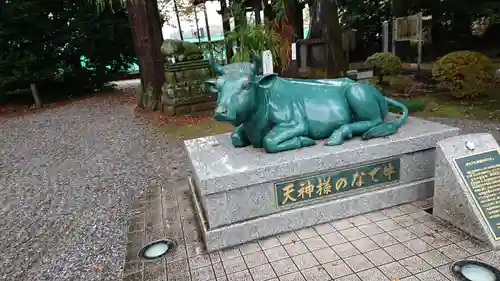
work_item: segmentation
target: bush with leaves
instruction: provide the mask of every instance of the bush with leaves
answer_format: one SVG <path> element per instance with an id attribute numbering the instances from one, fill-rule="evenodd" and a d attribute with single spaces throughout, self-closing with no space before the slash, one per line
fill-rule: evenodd
<path id="1" fill-rule="evenodd" d="M 237 41 L 237 46 L 236 51 L 232 59 L 234 61 L 250 61 L 255 57 L 260 57 L 261 53 L 266 50 L 270 50 L 273 58 L 274 64 L 281 68 L 286 67 L 287 63 L 288 55 L 283 53 L 281 46 L 282 44 L 282 39 L 280 34 L 273 27 L 259 24 L 246 24 L 241 26 L 238 26 L 233 30 L 227 33 L 226 38 L 230 41 L 236 43 Z"/>
<path id="2" fill-rule="evenodd" d="M 491 60 L 486 56 L 481 53 L 472 51 L 456 51 L 448 54 L 439 59 L 434 66 L 432 73 L 434 78 L 444 86 L 448 88 L 455 97 L 471 99 L 485 94 L 494 87 L 495 82 L 494 78 L 495 68 Z"/>
<path id="3" fill-rule="evenodd" d="M 381 84 L 385 75 L 391 75 L 396 73 L 401 67 L 401 60 L 396 56 L 391 53 L 387 52 L 380 52 L 374 54 L 366 59 L 366 64 L 372 66 L 374 70 L 374 74 L 379 78 L 378 83 Z"/>
<path id="4" fill-rule="evenodd" d="M 130 64 L 136 60 L 126 8 L 121 5 L 119 0 L 113 0 L 113 10 L 107 9 L 99 13 L 87 1 L 73 0 L 55 2 L 50 0 L 39 1 L 10 1 L 2 3 L 0 11 L 0 67 L 0 99 L 6 97 L 5 93 L 19 92 L 20 89 L 29 88 L 32 83 L 36 84 L 40 91 L 42 100 L 48 102 L 57 99 L 102 89 L 107 81 L 116 79 L 119 74 L 125 72 Z M 88 59 L 83 67 L 81 56 Z"/>

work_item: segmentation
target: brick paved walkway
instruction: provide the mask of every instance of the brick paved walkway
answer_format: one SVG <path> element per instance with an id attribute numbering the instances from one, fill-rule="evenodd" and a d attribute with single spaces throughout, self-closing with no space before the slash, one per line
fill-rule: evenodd
<path id="1" fill-rule="evenodd" d="M 158 187 L 150 189 L 135 206 L 135 215 L 130 222 L 127 247 L 127 255 L 124 267 L 124 281 L 207 281 L 211 280 L 224 281 L 330 281 L 445 281 L 454 280 L 449 270 L 452 261 L 466 258 L 482 260 L 500 268 L 500 256 L 497 252 L 491 251 L 482 243 L 466 235 L 455 228 L 435 218 L 423 209 L 432 208 L 432 199 L 404 205 L 280 235 L 218 252 L 207 253 L 204 248 L 187 186 L 183 180 L 165 190 Z M 178 244 L 176 250 L 165 259 L 155 262 L 142 263 L 136 256 L 142 244 L 165 237 L 173 238 Z"/>

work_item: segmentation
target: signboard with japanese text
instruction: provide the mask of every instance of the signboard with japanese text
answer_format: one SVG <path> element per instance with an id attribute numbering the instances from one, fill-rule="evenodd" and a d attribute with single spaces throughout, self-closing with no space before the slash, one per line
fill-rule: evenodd
<path id="1" fill-rule="evenodd" d="M 374 187 L 383 184 L 387 184 L 399 181 L 400 175 L 400 159 L 396 158 L 381 162 L 339 171 L 328 172 L 298 179 L 275 183 L 275 189 L 277 201 L 277 205 L 280 207 L 302 202 L 331 196 L 357 189 L 362 189 Z"/>

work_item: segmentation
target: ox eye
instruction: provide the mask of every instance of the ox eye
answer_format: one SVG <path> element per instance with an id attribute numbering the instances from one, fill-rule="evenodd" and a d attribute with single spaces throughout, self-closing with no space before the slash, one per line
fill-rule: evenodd
<path id="1" fill-rule="evenodd" d="M 250 83 L 247 83 L 243 85 L 243 89 L 246 90 L 250 90 L 251 88 L 251 87 Z"/>

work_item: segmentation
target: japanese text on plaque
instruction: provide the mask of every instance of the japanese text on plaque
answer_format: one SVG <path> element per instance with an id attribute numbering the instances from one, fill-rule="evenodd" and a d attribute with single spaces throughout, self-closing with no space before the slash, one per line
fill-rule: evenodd
<path id="1" fill-rule="evenodd" d="M 467 182 L 470 190 L 485 219 L 489 224 L 492 232 L 497 240 L 500 240 L 500 155 L 498 150 L 494 150 L 455 159 L 455 161 L 462 175 Z"/>
<path id="2" fill-rule="evenodd" d="M 346 170 L 320 174 L 300 179 L 284 182 L 276 183 L 275 188 L 278 202 L 278 206 L 282 206 L 309 200 L 316 199 L 356 189 L 369 187 L 381 184 L 385 184 L 399 180 L 400 172 L 400 158 L 389 160 L 375 164 L 354 168 Z"/>

